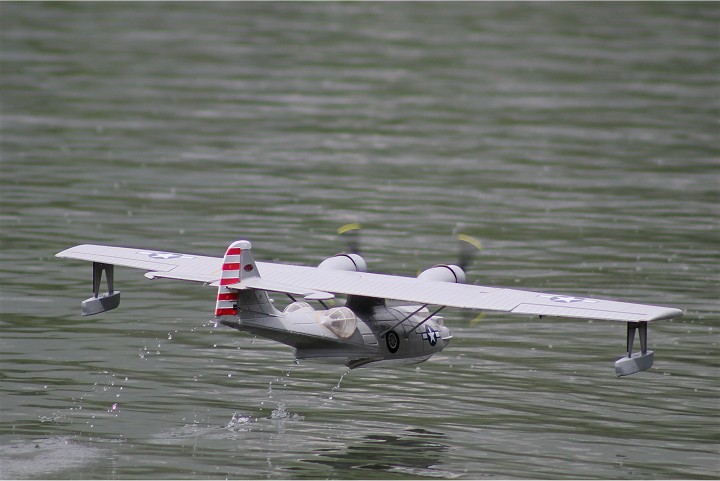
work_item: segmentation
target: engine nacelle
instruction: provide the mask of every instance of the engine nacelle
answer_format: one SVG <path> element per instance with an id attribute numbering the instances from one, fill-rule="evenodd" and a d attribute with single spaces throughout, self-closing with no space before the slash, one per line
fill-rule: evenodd
<path id="1" fill-rule="evenodd" d="M 441 264 L 443 265 L 437 265 L 422 272 L 417 276 L 417 279 L 443 282 L 460 283 L 466 283 L 466 276 L 464 271 L 458 266 Z"/>
<path id="2" fill-rule="evenodd" d="M 367 266 L 365 260 L 358 254 L 338 254 L 334 256 L 326 259 L 319 264 L 318 268 L 324 269 L 350 271 L 367 272 Z"/>

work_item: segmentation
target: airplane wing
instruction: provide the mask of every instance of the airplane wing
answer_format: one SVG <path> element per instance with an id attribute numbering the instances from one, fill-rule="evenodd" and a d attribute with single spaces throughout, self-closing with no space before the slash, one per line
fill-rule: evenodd
<path id="1" fill-rule="evenodd" d="M 257 289 L 306 295 L 311 299 L 328 299 L 328 293 L 383 298 L 415 303 L 488 311 L 494 311 L 533 315 L 633 322 L 647 322 L 675 318 L 684 314 L 679 309 L 574 296 L 424 280 L 414 278 L 381 274 L 331 270 L 266 262 L 256 262 L 259 276 L 226 287 L 236 289 Z M 58 253 L 58 257 L 136 268 L 150 271 L 145 275 L 150 278 L 166 278 L 218 285 L 222 272 L 222 258 L 140 249 L 92 245 L 80 245 Z"/>
<path id="2" fill-rule="evenodd" d="M 390 299 L 415 303 L 488 311 L 496 311 L 523 314 L 634 322 L 663 320 L 681 316 L 683 312 L 678 309 L 582 297 L 473 285 L 421 280 L 414 278 L 381 274 L 341 271 L 331 271 L 317 268 L 269 263 L 258 263 L 258 269 L 264 282 L 277 279 L 288 285 L 300 286 L 312 291 Z M 233 288 L 253 287 L 250 280 L 249 285 L 237 284 Z"/>
<path id="3" fill-rule="evenodd" d="M 222 258 L 220 258 L 141 249 L 86 244 L 73 247 L 56 254 L 56 257 L 81 260 L 141 269 L 156 273 L 158 277 L 163 277 L 196 282 L 210 283 L 219 279 L 221 275 Z"/>

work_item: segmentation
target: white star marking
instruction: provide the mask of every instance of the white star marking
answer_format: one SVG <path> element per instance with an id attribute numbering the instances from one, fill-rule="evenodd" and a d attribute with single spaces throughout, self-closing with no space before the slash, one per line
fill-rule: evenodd
<path id="1" fill-rule="evenodd" d="M 192 259 L 195 257 L 176 253 L 159 252 L 143 251 L 137 251 L 138 254 L 146 255 L 151 258 L 158 259 L 166 259 L 164 260 L 173 259 Z"/>
<path id="2" fill-rule="evenodd" d="M 428 340 L 429 342 L 432 346 L 436 345 L 437 341 L 439 338 L 439 331 L 433 329 L 429 326 L 426 326 L 426 330 L 425 331 L 422 335 L 423 340 Z"/>
<path id="3" fill-rule="evenodd" d="M 599 301 L 579 297 L 563 295 L 557 295 L 543 294 L 538 297 L 548 298 L 554 302 L 569 303 L 580 302 L 595 303 Z"/>

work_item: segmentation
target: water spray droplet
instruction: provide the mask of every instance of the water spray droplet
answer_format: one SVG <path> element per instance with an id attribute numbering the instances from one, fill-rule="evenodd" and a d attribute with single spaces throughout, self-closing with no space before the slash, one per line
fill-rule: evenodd
<path id="1" fill-rule="evenodd" d="M 341 384 L 345 376 L 350 373 L 351 370 L 348 367 L 347 371 L 346 371 L 342 373 L 338 382 L 336 386 L 331 389 L 331 392 L 328 399 L 331 400 L 333 399 L 333 396 L 336 391 L 340 389 Z"/>

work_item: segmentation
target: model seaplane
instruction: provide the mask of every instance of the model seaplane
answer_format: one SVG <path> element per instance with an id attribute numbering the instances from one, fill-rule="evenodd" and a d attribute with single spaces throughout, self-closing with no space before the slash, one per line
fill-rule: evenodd
<path id="1" fill-rule="evenodd" d="M 356 249 L 325 259 L 316 267 L 254 261 L 250 241 L 238 240 L 228 247 L 223 258 L 132 248 L 95 245 L 79 245 L 58 253 L 57 257 L 93 262 L 93 296 L 81 302 L 81 312 L 85 317 L 118 308 L 121 293 L 114 290 L 114 265 L 145 270 L 148 279 L 164 278 L 201 283 L 217 288 L 215 316 L 218 323 L 292 346 L 296 360 L 312 359 L 343 363 L 351 368 L 377 364 L 402 364 L 423 362 L 446 347 L 453 336 L 438 313 L 446 307 L 530 315 L 618 321 L 627 323 L 627 352 L 615 362 L 616 375 L 624 376 L 648 369 L 653 365 L 654 353 L 647 348 L 647 327 L 650 322 L 675 318 L 684 314 L 679 309 L 581 297 L 466 284 L 465 262 L 433 266 L 413 278 L 367 272 L 367 265 Z M 284 293 L 293 301 L 280 312 L 267 293 Z M 342 307 L 330 307 L 325 303 L 337 295 L 347 296 Z M 472 237 L 460 236 L 465 245 L 481 247 Z M 637 331 L 640 341 L 640 352 L 632 352 Z M 101 283 L 104 272 L 108 291 L 101 294 Z M 321 309 L 314 308 L 309 302 L 316 302 Z M 346 232 L 357 227 L 345 227 Z"/>

